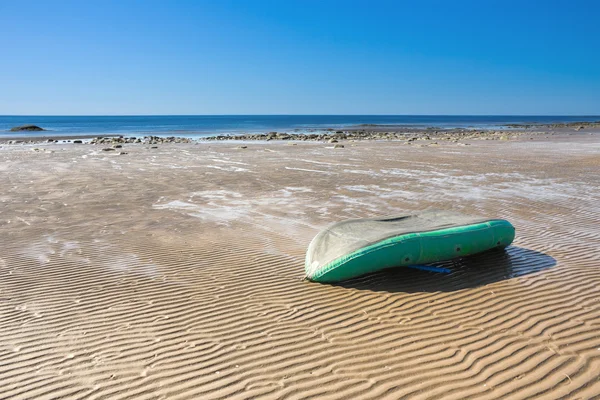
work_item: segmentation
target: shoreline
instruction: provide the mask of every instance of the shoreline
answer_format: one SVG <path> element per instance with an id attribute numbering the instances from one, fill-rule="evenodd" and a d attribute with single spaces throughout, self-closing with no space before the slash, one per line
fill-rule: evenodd
<path id="1" fill-rule="evenodd" d="M 35 144 L 59 142 L 66 143 L 72 143 L 76 141 L 86 141 L 82 143 L 146 143 L 150 144 L 165 143 L 225 141 L 269 141 L 273 140 L 294 141 L 330 141 L 397 140 L 413 141 L 418 140 L 433 140 L 448 141 L 471 140 L 512 140 L 526 135 L 535 136 L 545 135 L 596 134 L 600 133 L 600 123 L 574 124 L 529 125 L 516 125 L 510 129 L 481 129 L 459 128 L 448 129 L 430 128 L 413 128 L 369 125 L 368 127 L 329 128 L 299 133 L 292 131 L 274 131 L 263 133 L 217 134 L 205 136 L 147 135 L 99 134 L 63 135 L 51 135 L 46 133 L 42 136 L 20 135 L 0 136 L 0 144 Z"/>

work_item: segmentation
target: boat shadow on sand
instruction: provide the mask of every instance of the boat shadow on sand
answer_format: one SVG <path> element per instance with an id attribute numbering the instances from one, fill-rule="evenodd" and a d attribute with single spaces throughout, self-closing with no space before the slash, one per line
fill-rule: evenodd
<path id="1" fill-rule="evenodd" d="M 391 268 L 350 280 L 334 284 L 338 286 L 355 289 L 387 292 L 404 292 L 408 293 L 425 292 L 448 292 L 483 286 L 492 283 L 532 274 L 556 266 L 556 260 L 547 254 L 515 246 L 511 246 L 502 250 L 493 250 L 472 256 L 429 265 L 444 272 L 434 272 L 405 267 Z"/>

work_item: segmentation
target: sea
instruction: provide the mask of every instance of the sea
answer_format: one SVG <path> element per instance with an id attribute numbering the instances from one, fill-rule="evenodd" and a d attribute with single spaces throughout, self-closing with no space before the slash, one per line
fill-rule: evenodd
<path id="1" fill-rule="evenodd" d="M 445 128 L 499 129 L 511 124 L 537 124 L 600 121 L 600 116 L 511 116 L 491 115 L 487 116 L 449 115 L 189 115 L 115 116 L 0 116 L 0 136 L 20 136 L 29 137 L 55 135 L 57 136 L 106 135 L 140 136 L 144 135 L 165 136 L 198 137 L 214 135 L 231 135 L 274 131 L 283 132 L 309 132 L 332 128 L 336 129 L 364 125 L 400 126 L 418 128 L 434 127 Z M 46 132 L 10 132 L 10 128 L 26 124 L 33 124 L 45 128 Z"/>

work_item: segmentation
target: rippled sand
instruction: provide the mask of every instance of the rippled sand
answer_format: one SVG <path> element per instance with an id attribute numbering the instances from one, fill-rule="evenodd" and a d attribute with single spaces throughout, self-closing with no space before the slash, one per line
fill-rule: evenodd
<path id="1" fill-rule="evenodd" d="M 246 149 L 238 149 L 239 143 L 206 143 L 198 145 L 129 146 L 121 156 L 90 145 L 48 145 L 43 152 L 32 151 L 32 146 L 5 146 L 0 149 L 0 398 L 119 399 L 316 398 L 499 399 L 588 399 L 600 396 L 600 135 L 560 139 L 416 147 L 394 142 L 346 143 L 342 150 L 323 143 L 248 143 Z M 391 270 L 335 286 L 302 282 L 304 253 L 310 240 L 322 228 L 340 219 L 410 212 L 432 207 L 509 219 L 517 229 L 516 241 L 506 250 L 443 264 L 453 272 L 448 275 L 409 269 Z"/>

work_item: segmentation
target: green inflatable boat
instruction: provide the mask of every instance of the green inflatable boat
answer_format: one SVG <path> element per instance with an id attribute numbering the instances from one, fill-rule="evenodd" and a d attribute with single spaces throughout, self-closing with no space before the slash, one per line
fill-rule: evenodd
<path id="1" fill-rule="evenodd" d="M 317 282 L 338 282 L 391 267 L 421 265 L 471 255 L 496 248 L 504 248 L 511 244 L 515 235 L 515 228 L 506 220 L 481 218 L 448 211 L 431 210 L 416 214 L 382 218 L 348 220 L 336 223 L 322 231 L 313 239 L 308 248 L 305 264 L 306 279 Z"/>

